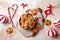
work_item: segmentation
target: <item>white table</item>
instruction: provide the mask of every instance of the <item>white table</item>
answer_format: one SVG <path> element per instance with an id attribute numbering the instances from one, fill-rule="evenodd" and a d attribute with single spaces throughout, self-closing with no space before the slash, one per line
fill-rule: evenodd
<path id="1" fill-rule="evenodd" d="M 47 0 L 49 1 L 45 0 L 37 0 L 39 1 L 35 0 L 0 0 L 0 14 L 4 14 L 4 15 L 8 16 L 7 12 L 8 13 L 7 9 L 9 5 L 10 6 L 15 3 L 18 4 L 19 8 L 13 20 L 15 25 L 16 25 L 20 15 L 26 11 L 24 10 L 31 8 L 35 8 L 39 7 L 43 9 L 44 11 L 48 5 L 51 4 L 54 6 L 54 5 L 57 6 L 60 2 L 60 0 Z M 58 37 L 54 38 L 48 37 L 46 33 L 49 28 L 54 26 L 53 25 L 53 23 L 50 27 L 44 26 L 45 27 L 41 30 L 40 30 L 36 36 L 27 38 L 22 35 L 18 30 L 19 29 L 14 29 L 14 33 L 11 35 L 7 35 L 5 32 L 6 27 L 9 27 L 11 25 L 7 24 L 8 25 L 2 24 L 0 22 L 0 40 L 60 40 L 60 38 Z M 50 15 L 46 18 L 52 21 L 53 22 L 55 17 L 60 16 L 60 6 L 59 8 L 53 9 L 53 13 L 57 16 L 54 17 L 53 15 Z M 29 6 L 24 9 L 19 5 L 22 3 L 28 3 Z M 59 35 L 60 35 L 60 29 L 55 28 Z"/>

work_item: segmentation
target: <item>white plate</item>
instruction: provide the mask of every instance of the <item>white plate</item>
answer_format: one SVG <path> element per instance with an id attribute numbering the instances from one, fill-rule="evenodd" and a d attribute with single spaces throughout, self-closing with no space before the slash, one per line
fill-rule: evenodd
<path id="1" fill-rule="evenodd" d="M 25 37 L 29 37 L 33 35 L 32 34 L 29 30 L 25 30 L 22 28 L 21 27 L 18 21 L 19 27 L 19 32 L 21 32 Z M 38 23 L 42 24 L 41 25 L 42 28 L 43 26 L 42 16 L 40 12 L 38 12 L 36 16 L 33 16 L 35 20 L 36 17 L 42 17 L 38 19 Z M 39 29 L 39 31 L 40 31 L 40 30 Z"/>

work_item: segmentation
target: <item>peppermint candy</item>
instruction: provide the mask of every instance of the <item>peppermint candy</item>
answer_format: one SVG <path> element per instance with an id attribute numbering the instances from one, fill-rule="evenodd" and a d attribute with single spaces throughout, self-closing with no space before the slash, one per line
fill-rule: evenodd
<path id="1" fill-rule="evenodd" d="M 5 15 L 0 15 L 0 23 L 7 23 L 7 17 L 3 16 Z"/>
<path id="2" fill-rule="evenodd" d="M 47 33 L 49 35 L 47 36 L 54 37 L 56 36 L 56 31 L 53 29 L 49 29 Z"/>
<path id="3" fill-rule="evenodd" d="M 60 19 L 56 19 L 58 20 L 55 20 L 53 24 L 54 24 L 55 27 L 60 28 Z"/>

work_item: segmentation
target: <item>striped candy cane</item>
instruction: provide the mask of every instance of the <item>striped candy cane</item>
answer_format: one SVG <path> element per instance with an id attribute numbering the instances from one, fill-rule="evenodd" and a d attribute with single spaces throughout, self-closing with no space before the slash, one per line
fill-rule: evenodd
<path id="1" fill-rule="evenodd" d="M 11 23 L 13 28 L 14 28 L 14 24 L 12 20 L 14 17 L 18 8 L 18 5 L 17 4 L 13 4 L 12 7 L 9 7 L 8 8 L 9 20 L 10 18 L 9 22 L 10 21 L 9 23 Z M 12 9 L 14 13 L 13 16 L 11 16 L 10 9 Z M 12 8 L 15 6 L 16 6 L 16 9 Z"/>

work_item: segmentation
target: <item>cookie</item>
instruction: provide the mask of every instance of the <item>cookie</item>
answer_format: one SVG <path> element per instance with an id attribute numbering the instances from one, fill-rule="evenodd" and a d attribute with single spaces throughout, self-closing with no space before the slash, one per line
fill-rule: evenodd
<path id="1" fill-rule="evenodd" d="M 46 20 L 45 23 L 46 26 L 50 26 L 51 25 L 51 21 L 50 20 Z"/>
<path id="2" fill-rule="evenodd" d="M 32 32 L 32 36 L 36 34 L 39 30 L 40 28 L 41 30 L 41 25 L 38 23 L 37 22 L 33 29 L 29 30 Z"/>
<path id="3" fill-rule="evenodd" d="M 9 26 L 6 30 L 7 33 L 9 34 L 13 33 L 13 29 L 10 27 Z"/>
<path id="4" fill-rule="evenodd" d="M 19 24 L 20 24 L 22 28 L 27 29 L 32 29 L 34 26 L 35 21 L 34 23 L 34 17 L 30 14 L 22 14 L 22 15 L 19 20 Z"/>
<path id="5" fill-rule="evenodd" d="M 37 15 L 39 11 L 41 13 L 42 13 L 42 9 L 41 8 L 37 8 L 35 9 L 34 7 L 33 9 L 29 9 L 25 12 L 32 14 L 33 15 Z"/>
<path id="6" fill-rule="evenodd" d="M 37 9 L 29 9 L 25 12 L 32 14 L 33 15 L 37 15 L 38 12 Z"/>

